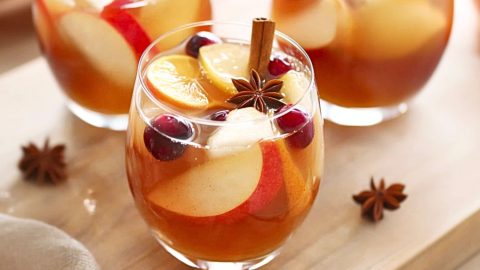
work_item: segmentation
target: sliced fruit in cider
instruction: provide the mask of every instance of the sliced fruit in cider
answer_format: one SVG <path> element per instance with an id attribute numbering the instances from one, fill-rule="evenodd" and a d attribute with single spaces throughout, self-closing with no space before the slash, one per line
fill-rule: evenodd
<path id="1" fill-rule="evenodd" d="M 304 179 L 303 175 L 290 154 L 288 149 L 283 140 L 278 140 L 276 144 L 282 160 L 285 185 L 289 206 L 291 216 L 292 215 L 297 215 L 304 211 L 308 205 L 311 199 L 312 195 L 312 191 L 308 187 L 306 181 L 313 181 L 313 179 Z"/>
<path id="2" fill-rule="evenodd" d="M 281 175 L 281 161 L 274 143 L 268 143 L 262 146 L 256 144 L 241 152 L 236 153 L 223 158 L 210 160 L 203 164 L 190 169 L 184 173 L 172 179 L 167 179 L 160 181 L 148 196 L 149 200 L 156 205 L 173 212 L 192 217 L 205 217 L 218 216 L 228 213 L 229 218 L 258 210 L 264 206 L 273 199 L 283 183 L 283 179 Z M 241 164 L 249 164 L 244 166 Z"/>
<path id="3" fill-rule="evenodd" d="M 201 75 L 198 63 L 196 59 L 192 57 L 184 55 L 169 55 L 157 59 L 152 62 L 148 68 L 146 75 L 147 83 L 152 90 L 154 95 L 158 98 L 166 101 L 178 107 L 185 108 L 202 109 L 207 107 L 209 101 L 202 87 L 197 80 Z"/>
<path id="4" fill-rule="evenodd" d="M 74 0 L 40 0 L 36 2 L 48 15 L 52 17 L 59 14 L 66 12 L 73 9 L 75 5 L 76 4 Z"/>
<path id="5" fill-rule="evenodd" d="M 138 18 L 141 25 L 145 26 L 145 29 L 149 35 L 154 39 L 178 26 L 197 21 L 206 20 L 210 19 L 210 6 L 208 0 L 156 0 L 147 2 L 149 3 L 140 9 Z M 190 31 L 187 30 L 173 36 L 171 36 L 160 44 L 164 49 L 176 46 L 193 33 L 193 32 L 198 30 L 193 29 Z"/>
<path id="6" fill-rule="evenodd" d="M 60 32 L 65 40 L 75 46 L 98 71 L 115 82 L 121 85 L 128 85 L 133 87 L 132 83 L 135 77 L 137 60 L 135 52 L 122 35 L 112 26 L 106 21 L 95 15 L 82 12 L 68 12 L 60 18 L 59 25 Z"/>
<path id="7" fill-rule="evenodd" d="M 398 58 L 414 52 L 419 49 L 429 41 L 445 29 L 447 22 L 447 16 L 438 9 L 433 6 L 429 1 L 412 0 L 408 1 L 402 0 L 394 0 L 386 1 L 374 0 L 359 8 L 355 18 L 355 34 L 353 47 L 359 56 L 364 58 L 380 60 Z"/>
<path id="8" fill-rule="evenodd" d="M 286 102 L 291 104 L 295 104 L 301 100 L 301 105 L 308 109 L 311 107 L 311 100 L 308 94 L 309 90 L 308 88 L 310 82 L 304 73 L 299 72 L 292 70 L 279 78 L 283 81 L 283 86 L 280 91 L 284 94 Z M 304 98 L 302 101 L 302 96 Z"/>
<path id="9" fill-rule="evenodd" d="M 69 11 L 73 9 L 76 3 L 72 0 L 70 1 L 62 0 L 39 0 L 33 3 L 32 13 L 35 26 L 43 50 L 49 51 L 52 47 L 51 43 L 52 43 L 53 35 L 55 27 L 55 19 L 58 15 Z"/>
<path id="10" fill-rule="evenodd" d="M 75 0 L 76 6 L 83 10 L 90 9 L 98 12 L 103 10 L 101 9 L 110 4 L 114 1 L 112 0 Z"/>
<path id="11" fill-rule="evenodd" d="M 336 0 L 316 0 L 304 8 L 296 10 L 292 12 L 278 10 L 274 15 L 278 29 L 295 39 L 303 47 L 307 49 L 315 49 L 323 47 L 331 43 L 335 38 L 337 30 L 338 17 L 337 13 L 339 6 Z"/>
<path id="12" fill-rule="evenodd" d="M 201 47 L 199 54 L 199 60 L 203 69 L 204 69 L 206 76 L 213 85 L 229 95 L 234 95 L 237 91 L 232 82 L 232 78 L 248 78 L 249 74 L 248 67 L 249 56 L 250 50 L 248 46 L 244 45 L 228 43 L 221 44 L 217 44 Z"/>
<path id="13" fill-rule="evenodd" d="M 264 139 L 272 138 L 276 132 L 275 127 L 270 121 L 266 115 L 251 107 L 249 107 L 230 111 L 226 118 L 227 125 L 219 127 L 209 138 L 207 143 L 210 148 L 208 152 L 210 157 L 214 158 L 229 155 L 236 152 L 243 151 L 247 147 L 256 143 Z M 236 123 L 233 125 L 228 125 L 228 123 Z"/>
<path id="14" fill-rule="evenodd" d="M 112 4 L 105 7 L 101 13 L 101 17 L 110 23 L 125 39 L 131 46 L 134 50 L 136 54 L 137 59 L 139 60 L 144 50 L 148 47 L 151 42 L 151 40 L 147 34 L 137 20 L 128 10 L 118 6 L 116 2 L 113 2 Z"/>

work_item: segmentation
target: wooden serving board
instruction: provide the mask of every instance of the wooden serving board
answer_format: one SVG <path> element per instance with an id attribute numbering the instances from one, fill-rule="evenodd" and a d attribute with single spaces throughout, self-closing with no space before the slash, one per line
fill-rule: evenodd
<path id="1" fill-rule="evenodd" d="M 480 28 L 472 1 L 456 1 L 456 19 L 451 41 L 439 68 L 422 93 L 416 98 L 407 114 L 397 119 L 374 127 L 352 128 L 326 124 L 326 173 L 318 198 L 307 220 L 285 247 L 282 254 L 264 269 L 306 270 L 313 269 L 452 269 L 480 249 Z M 43 59 L 36 60 L 0 76 L 0 212 L 38 219 L 59 227 L 86 245 L 104 269 L 161 269 L 176 270 L 188 268 L 163 251 L 149 234 L 146 226 L 135 209 L 127 184 L 124 168 L 124 134 L 95 128 L 81 122 L 64 107 L 61 93 Z M 66 142 L 69 180 L 59 186 L 39 186 L 22 180 L 16 166 L 21 154 L 20 146 L 30 141 L 40 143 L 48 136 L 53 143 Z M 387 212 L 383 222 L 375 224 L 360 218 L 358 206 L 351 200 L 351 195 L 367 187 L 370 176 L 385 177 L 388 182 L 399 181 L 406 183 L 409 197 L 397 212 Z"/>

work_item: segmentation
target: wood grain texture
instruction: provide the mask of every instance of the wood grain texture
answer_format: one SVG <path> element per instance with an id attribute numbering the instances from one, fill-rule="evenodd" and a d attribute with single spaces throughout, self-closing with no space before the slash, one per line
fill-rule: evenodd
<path id="1" fill-rule="evenodd" d="M 326 174 L 317 200 L 307 220 L 287 244 L 282 254 L 264 269 L 308 270 L 327 269 L 451 269 L 480 249 L 480 139 L 480 83 L 480 35 L 476 12 L 471 1 L 457 1 L 456 19 L 451 42 L 437 72 L 421 94 L 415 99 L 409 112 L 400 118 L 374 127 L 354 128 L 326 124 Z M 0 116 L 2 128 L 0 134 L 0 212 L 38 219 L 59 227 L 81 241 L 90 249 L 104 269 L 157 269 L 180 270 L 189 269 L 163 251 L 149 234 L 147 228 L 137 212 L 128 189 L 124 168 L 124 134 L 90 127 L 71 115 L 64 106 L 61 94 L 43 59 L 38 59 L 0 76 Z M 15 165 L 21 154 L 20 145 L 32 140 L 39 143 L 49 135 L 53 142 L 66 142 L 69 179 L 66 183 L 56 186 L 39 186 L 21 180 Z M 373 224 L 359 217 L 359 207 L 351 200 L 351 195 L 367 187 L 370 175 L 406 183 L 409 197 L 397 212 L 387 212 L 383 222 Z"/>
<path id="2" fill-rule="evenodd" d="M 471 258 L 466 262 L 460 266 L 457 270 L 476 270 L 480 269 L 480 254 L 477 254 L 477 255 Z"/>

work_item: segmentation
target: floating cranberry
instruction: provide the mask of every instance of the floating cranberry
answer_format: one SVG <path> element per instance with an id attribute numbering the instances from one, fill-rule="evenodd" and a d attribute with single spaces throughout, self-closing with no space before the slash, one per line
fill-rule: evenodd
<path id="1" fill-rule="evenodd" d="M 186 47 L 186 53 L 191 56 L 196 58 L 198 56 L 200 48 L 204 46 L 213 44 L 220 43 L 222 42 L 220 38 L 212 33 L 210 32 L 203 31 L 197 33 L 188 40 Z"/>
<path id="2" fill-rule="evenodd" d="M 280 76 L 293 69 L 292 65 L 291 64 L 287 59 L 283 58 L 275 57 L 274 59 L 270 60 L 268 67 L 269 73 L 274 76 Z"/>
<path id="3" fill-rule="evenodd" d="M 210 119 L 216 121 L 226 121 L 226 118 L 229 111 L 227 110 L 221 110 L 216 112 L 211 115 L 210 114 Z"/>
<path id="4" fill-rule="evenodd" d="M 294 133 L 287 138 L 288 143 L 293 147 L 300 148 L 304 148 L 308 146 L 312 141 L 314 136 L 314 128 L 313 123 L 309 117 L 307 113 L 297 108 L 292 109 L 292 110 L 278 118 L 277 119 L 277 124 L 281 130 L 287 133 Z M 282 113 L 291 108 L 291 105 L 286 105 L 280 109 L 278 113 Z"/>
<path id="5" fill-rule="evenodd" d="M 172 115 L 164 114 L 157 117 L 151 121 L 151 126 L 147 126 L 144 131 L 144 142 L 147 149 L 157 160 L 166 161 L 174 160 L 182 155 L 185 150 L 185 144 L 181 143 L 182 142 L 172 140 L 171 138 L 182 140 L 189 139 L 193 134 L 193 129 L 189 123 L 179 119 Z"/>

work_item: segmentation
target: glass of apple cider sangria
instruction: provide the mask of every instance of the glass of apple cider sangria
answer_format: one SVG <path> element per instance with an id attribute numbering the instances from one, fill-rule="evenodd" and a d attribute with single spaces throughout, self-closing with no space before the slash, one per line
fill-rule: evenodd
<path id="1" fill-rule="evenodd" d="M 395 117 L 407 111 L 409 100 L 418 93 L 431 76 L 440 60 L 449 39 L 453 14 L 453 0 L 273 0 L 272 17 L 277 21 L 278 29 L 292 37 L 304 47 L 313 62 L 317 84 L 321 92 L 320 98 L 324 117 L 339 124 L 359 126 L 372 125 Z"/>
<path id="2" fill-rule="evenodd" d="M 54 75 L 67 97 L 67 103 L 70 110 L 81 119 L 93 125 L 118 130 L 126 130 L 128 113 L 138 61 L 144 49 L 156 38 L 174 27 L 200 20 L 211 20 L 211 9 L 209 0 L 181 0 L 169 1 L 131 0 L 33 0 L 33 16 L 39 42 L 42 50 Z"/>
<path id="3" fill-rule="evenodd" d="M 254 269 L 268 262 L 276 256 L 284 243 L 303 220 L 311 207 L 317 193 L 323 168 L 323 126 L 311 62 L 303 49 L 285 34 L 275 32 L 272 52 L 267 55 L 268 67 L 261 72 L 250 68 L 250 25 L 212 22 L 200 22 L 178 28 L 156 40 L 145 52 L 140 62 L 133 96 L 127 133 L 126 164 L 129 185 L 138 209 L 158 241 L 169 253 L 190 266 L 205 269 Z M 191 36 L 181 42 L 171 45 L 178 36 L 184 36 L 185 32 Z M 278 44 L 289 44 L 288 50 L 284 50 Z M 201 31 L 210 26 L 213 32 Z"/>

